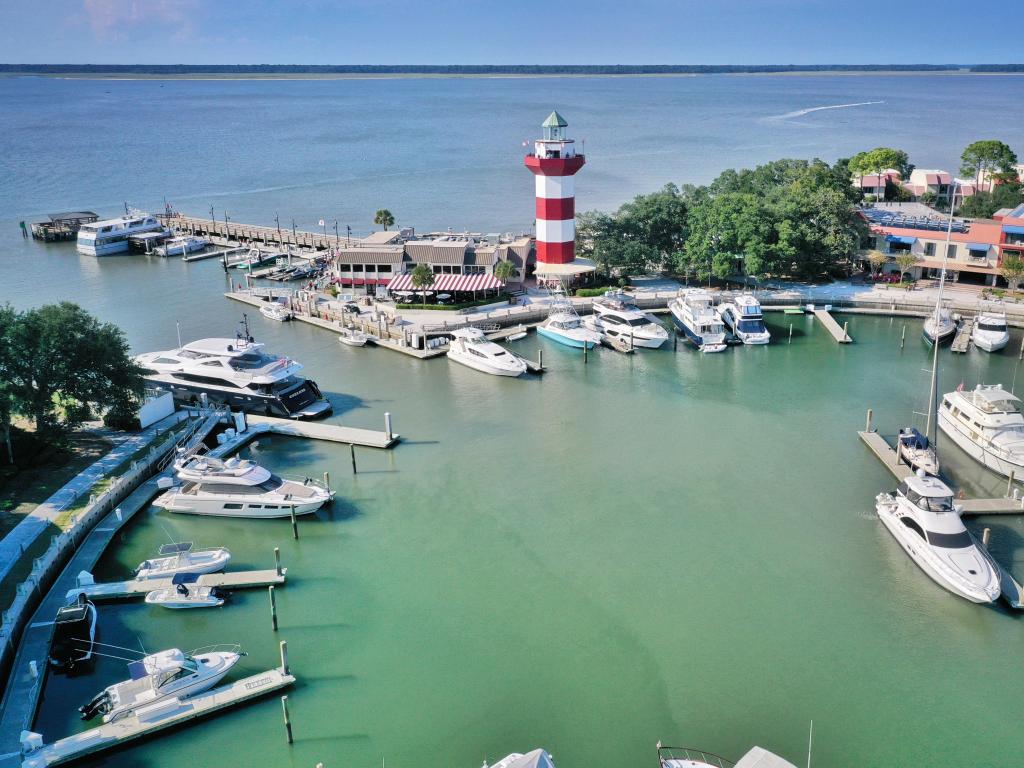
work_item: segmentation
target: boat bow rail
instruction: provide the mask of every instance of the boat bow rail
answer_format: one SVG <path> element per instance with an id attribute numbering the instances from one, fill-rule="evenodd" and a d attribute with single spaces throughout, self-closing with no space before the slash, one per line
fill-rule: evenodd
<path id="1" fill-rule="evenodd" d="M 659 741 L 657 748 L 660 765 L 664 768 L 672 768 L 678 760 L 680 765 L 685 762 L 696 762 L 719 768 L 734 768 L 735 763 L 725 758 L 698 748 L 686 747 L 663 746 Z"/>

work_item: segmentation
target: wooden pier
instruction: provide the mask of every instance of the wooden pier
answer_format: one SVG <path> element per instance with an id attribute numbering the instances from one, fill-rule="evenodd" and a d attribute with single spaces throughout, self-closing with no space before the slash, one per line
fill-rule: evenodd
<path id="1" fill-rule="evenodd" d="M 115 582 L 87 584 L 71 589 L 68 594 L 69 599 L 76 593 L 84 592 L 88 598 L 94 601 L 139 598 L 154 590 L 165 589 L 173 589 L 172 579 L 157 579 L 131 580 Z M 215 587 L 233 589 L 260 587 L 285 584 L 288 568 L 282 568 L 279 573 L 276 569 L 226 572 L 200 575 L 197 581 L 198 586 Z"/>
<path id="2" fill-rule="evenodd" d="M 400 442 L 402 436 L 386 431 L 378 431 L 332 424 L 276 418 L 251 414 L 247 414 L 246 418 L 254 437 L 268 432 L 273 433 L 381 449 L 392 448 Z"/>
<path id="3" fill-rule="evenodd" d="M 181 700 L 175 698 L 151 704 L 117 720 L 56 741 L 38 748 L 25 755 L 21 763 L 22 768 L 44 768 L 68 763 L 92 755 L 217 712 L 292 685 L 296 678 L 285 670 L 275 668 L 247 677 L 204 693 Z M 206 761 L 201 758 L 197 761 L 201 764 Z"/>
<path id="4" fill-rule="evenodd" d="M 306 231 L 289 228 L 256 225 L 178 215 L 160 218 L 166 221 L 167 225 L 179 233 L 197 235 L 212 238 L 221 238 L 226 242 L 248 242 L 254 247 L 261 245 L 265 248 L 278 248 L 283 250 L 286 246 L 322 251 L 342 246 L 350 241 L 343 236 Z"/>
<path id="5" fill-rule="evenodd" d="M 192 262 L 224 257 L 248 250 L 247 248 L 240 246 L 207 251 L 201 251 L 180 257 L 183 262 Z"/>
<path id="6" fill-rule="evenodd" d="M 822 309 L 814 309 L 814 315 L 824 326 L 838 343 L 852 343 L 853 339 L 849 336 L 845 325 L 841 327 L 831 315 L 828 310 Z"/>
<path id="7" fill-rule="evenodd" d="M 970 346 L 972 333 L 975 321 L 975 317 L 968 317 L 961 322 L 950 348 L 953 353 L 963 354 L 967 352 Z"/>

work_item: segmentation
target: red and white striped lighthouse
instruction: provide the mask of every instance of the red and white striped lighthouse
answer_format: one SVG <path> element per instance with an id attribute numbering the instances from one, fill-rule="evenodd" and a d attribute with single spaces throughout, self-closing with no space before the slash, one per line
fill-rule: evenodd
<path id="1" fill-rule="evenodd" d="M 574 262 L 575 225 L 574 176 L 585 164 L 585 156 L 576 153 L 574 141 L 565 136 L 566 120 L 554 110 L 542 124 L 543 138 L 535 141 L 534 152 L 525 157 L 525 165 L 535 176 L 536 198 L 536 251 L 538 276 L 546 272 L 545 266 L 564 265 Z M 556 268 L 550 272 L 570 271 Z"/>

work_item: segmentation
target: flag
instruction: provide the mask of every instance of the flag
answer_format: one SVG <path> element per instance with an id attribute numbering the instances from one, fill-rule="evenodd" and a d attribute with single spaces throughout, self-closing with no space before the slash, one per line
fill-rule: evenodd
<path id="1" fill-rule="evenodd" d="M 325 226 L 325 221 L 324 219 L 320 219 L 318 223 L 318 225 L 322 227 Z"/>
<path id="2" fill-rule="evenodd" d="M 529 141 L 524 140 L 522 143 L 523 148 L 524 147 L 528 146 Z"/>
<path id="3" fill-rule="evenodd" d="M 963 391 L 964 387 L 964 383 L 962 380 L 961 383 L 957 386 L 956 391 L 961 392 Z"/>

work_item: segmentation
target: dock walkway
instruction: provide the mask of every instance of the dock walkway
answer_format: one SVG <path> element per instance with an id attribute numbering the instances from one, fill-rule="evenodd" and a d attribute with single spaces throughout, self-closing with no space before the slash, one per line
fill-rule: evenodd
<path id="1" fill-rule="evenodd" d="M 975 321 L 975 317 L 967 317 L 961 322 L 950 348 L 953 353 L 963 354 L 968 351 L 971 341 L 972 333 Z"/>
<path id="2" fill-rule="evenodd" d="M 838 343 L 852 343 L 853 339 L 849 335 L 845 329 L 845 327 L 841 327 L 831 315 L 828 310 L 822 309 L 814 309 L 814 316 L 821 322 Z"/>
<path id="3" fill-rule="evenodd" d="M 132 579 L 128 581 L 87 584 L 73 587 L 69 592 L 69 597 L 78 592 L 84 592 L 89 599 L 97 602 L 105 600 L 125 599 L 143 597 L 150 591 L 173 588 L 172 579 L 152 579 L 140 580 Z M 196 584 L 203 586 L 235 589 L 284 584 L 288 568 L 282 568 L 279 574 L 275 569 L 263 570 L 240 571 L 206 574 L 199 576 Z"/>
<path id="4" fill-rule="evenodd" d="M 387 449 L 394 447 L 401 440 L 401 436 L 387 431 L 378 431 L 332 424 L 284 419 L 272 417 L 249 414 L 246 417 L 253 438 L 259 434 L 272 433 L 287 435 L 374 448 Z"/>

